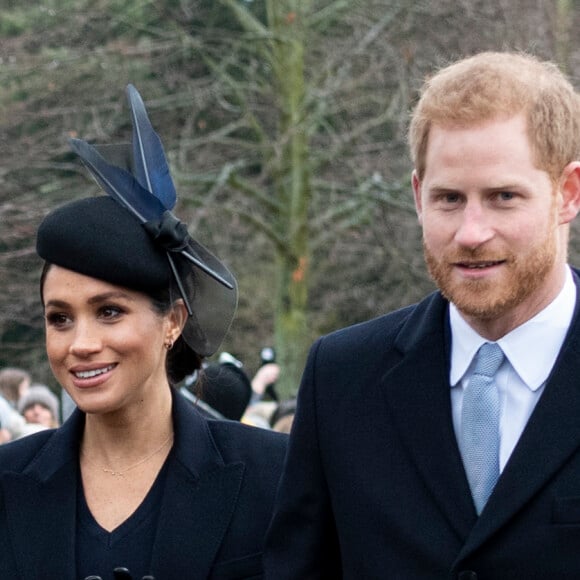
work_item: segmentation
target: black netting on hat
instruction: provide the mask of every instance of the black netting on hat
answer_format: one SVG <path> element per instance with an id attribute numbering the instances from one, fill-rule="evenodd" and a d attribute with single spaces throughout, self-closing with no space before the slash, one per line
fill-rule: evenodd
<path id="1" fill-rule="evenodd" d="M 232 274 L 205 248 L 191 239 L 188 246 L 189 252 L 204 263 L 210 265 L 213 271 L 218 272 L 222 278 L 231 284 L 233 290 L 219 283 L 211 276 L 204 271 L 193 267 L 181 255 L 176 263 L 183 284 L 191 306 L 191 315 L 183 333 L 184 340 L 199 354 L 203 356 L 208 356 L 217 350 L 228 330 L 237 305 L 236 281 Z"/>
<path id="2" fill-rule="evenodd" d="M 37 239 L 37 252 L 47 261 L 86 275 L 145 292 L 170 288 L 172 278 L 188 310 L 189 316 L 183 332 L 184 341 L 201 356 L 209 356 L 218 349 L 231 323 L 237 304 L 237 285 L 234 277 L 220 260 L 190 236 L 186 226 L 171 213 L 176 201 L 176 193 L 161 142 L 151 125 L 139 93 L 130 84 L 127 89 L 133 124 L 133 142 L 128 145 L 110 145 L 95 147 L 81 140 L 73 139 L 70 144 L 95 179 L 110 197 L 90 198 L 67 204 L 48 215 L 40 226 Z"/>

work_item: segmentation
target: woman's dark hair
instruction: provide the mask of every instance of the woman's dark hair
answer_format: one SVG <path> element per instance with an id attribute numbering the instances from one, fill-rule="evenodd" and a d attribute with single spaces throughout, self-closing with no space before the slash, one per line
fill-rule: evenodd
<path id="1" fill-rule="evenodd" d="M 189 347 L 181 335 L 168 352 L 166 363 L 166 370 L 169 381 L 171 385 L 175 385 L 180 382 L 187 376 L 200 369 L 203 358 Z M 146 294 L 151 300 L 154 310 L 161 315 L 165 315 L 169 313 L 174 304 L 173 296 L 176 296 L 171 287 L 155 292 L 147 292 Z"/>
<path id="2" fill-rule="evenodd" d="M 168 352 L 166 362 L 166 372 L 170 385 L 175 385 L 180 382 L 187 376 L 200 369 L 203 358 L 189 347 L 183 338 L 180 336 Z M 150 298 L 154 311 L 163 316 L 168 314 L 173 306 L 174 302 L 172 298 L 175 294 L 170 287 L 156 292 L 143 292 Z M 51 263 L 45 261 L 40 278 L 40 296 L 42 305 L 44 306 L 44 301 L 43 290 L 46 276 L 52 265 Z"/>
<path id="3" fill-rule="evenodd" d="M 51 263 L 45 261 L 43 265 L 43 266 L 40 277 L 40 283 L 39 287 L 40 293 L 40 298 L 43 309 L 44 309 L 44 296 L 43 291 L 45 283 L 46 276 L 52 265 Z"/>

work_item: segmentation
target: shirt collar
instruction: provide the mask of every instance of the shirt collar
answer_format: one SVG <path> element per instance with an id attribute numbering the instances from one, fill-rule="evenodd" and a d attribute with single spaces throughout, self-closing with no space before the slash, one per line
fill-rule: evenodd
<path id="1" fill-rule="evenodd" d="M 545 382 L 554 364 L 563 343 L 574 313 L 576 298 L 576 288 L 571 271 L 567 267 L 564 285 L 555 299 L 539 313 L 497 341 L 513 368 L 528 387 L 535 391 Z M 450 303 L 451 351 L 450 385 L 455 386 L 464 376 L 476 352 L 485 341 L 461 316 L 455 305 Z"/>

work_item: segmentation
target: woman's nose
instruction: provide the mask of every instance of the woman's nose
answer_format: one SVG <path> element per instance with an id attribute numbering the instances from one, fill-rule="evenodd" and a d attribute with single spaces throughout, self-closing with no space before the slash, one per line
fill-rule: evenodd
<path id="1" fill-rule="evenodd" d="M 96 330 L 93 326 L 85 323 L 77 323 L 73 338 L 69 348 L 70 352 L 78 356 L 87 356 L 102 349 L 102 342 Z"/>

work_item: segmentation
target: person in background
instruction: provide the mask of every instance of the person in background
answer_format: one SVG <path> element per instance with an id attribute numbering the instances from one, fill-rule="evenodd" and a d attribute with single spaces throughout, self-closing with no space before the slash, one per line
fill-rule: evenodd
<path id="1" fill-rule="evenodd" d="M 264 554 L 267 580 L 358 579 L 536 580 L 580 578 L 579 538 L 580 526 L 580 277 L 567 263 L 570 226 L 580 209 L 580 96 L 556 65 L 525 54 L 493 52 L 462 59 L 429 76 L 412 115 L 409 138 L 414 167 L 412 184 L 428 270 L 440 289 L 417 304 L 320 338 L 312 347 L 303 376 L 284 474 Z"/>
<path id="2" fill-rule="evenodd" d="M 23 436 L 29 433 L 30 429 L 27 425 L 25 420 L 17 410 L 16 408 L 19 398 L 25 394 L 30 387 L 31 379 L 30 375 L 26 370 L 15 367 L 5 367 L 0 372 L 0 444 L 5 443 Z"/>
<path id="3" fill-rule="evenodd" d="M 139 93 L 131 85 L 127 89 L 134 130 L 132 146 L 95 147 L 75 139 L 70 144 L 108 195 L 75 200 L 52 211 L 41 223 L 37 235 L 36 250 L 45 263 L 40 284 L 45 323 L 47 355 L 54 375 L 77 407 L 60 429 L 43 431 L 0 447 L 0 578 L 14 580 L 41 577 L 62 580 L 119 577 L 118 568 L 127 569 L 133 578 L 186 579 L 261 578 L 263 539 L 270 517 L 286 445 L 284 436 L 229 421 L 208 421 L 177 393 L 173 386 L 202 365 L 203 358 L 216 352 L 229 327 L 236 308 L 237 289 L 234 277 L 217 258 L 190 236 L 186 226 L 171 213 L 177 199 L 159 136 L 153 131 Z"/>
<path id="4" fill-rule="evenodd" d="M 290 434 L 296 410 L 296 399 L 288 399 L 280 402 L 270 419 L 271 428 L 275 431 Z"/>
<path id="5" fill-rule="evenodd" d="M 252 395 L 249 403 L 241 420 L 246 424 L 253 425 L 262 428 L 271 429 L 271 425 L 270 418 L 279 406 L 278 397 L 275 389 L 275 385 L 280 375 L 280 368 L 278 364 L 274 362 L 266 361 L 257 370 L 251 381 L 251 387 Z M 274 353 L 272 348 L 265 348 L 261 350 Z"/>
<path id="6" fill-rule="evenodd" d="M 0 395 L 14 408 L 16 408 L 18 402 L 27 392 L 31 384 L 31 376 L 26 370 L 14 367 L 7 367 L 0 370 Z"/>
<path id="7" fill-rule="evenodd" d="M 214 362 L 203 365 L 202 370 L 186 378 L 180 390 L 181 394 L 195 405 L 204 414 L 213 419 L 240 421 L 250 400 L 252 391 L 250 380 L 244 370 L 241 362 L 230 354 L 225 352 L 220 355 L 218 362 Z"/>
<path id="8" fill-rule="evenodd" d="M 58 398 L 47 386 L 38 384 L 33 384 L 22 398 L 18 401 L 18 410 L 28 423 L 41 425 L 47 428 L 55 428 L 59 426 L 59 419 L 60 415 L 59 408 L 60 407 Z"/>
<path id="9" fill-rule="evenodd" d="M 0 425 L 0 445 L 1 445 L 8 442 L 12 440 L 12 437 L 10 433 L 7 429 L 3 428 Z"/>
<path id="10" fill-rule="evenodd" d="M 252 392 L 252 397 L 251 402 L 255 403 L 262 400 L 267 392 L 268 388 L 276 383 L 280 375 L 280 368 L 278 364 L 274 362 L 268 362 L 261 366 L 256 372 L 251 382 Z"/>

